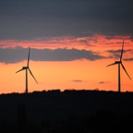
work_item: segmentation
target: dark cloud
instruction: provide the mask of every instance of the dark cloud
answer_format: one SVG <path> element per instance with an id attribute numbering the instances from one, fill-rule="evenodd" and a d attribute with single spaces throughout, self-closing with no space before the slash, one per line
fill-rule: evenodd
<path id="1" fill-rule="evenodd" d="M 20 47 L 21 48 L 17 47 L 18 48 L 4 48 L 6 49 L 0 48 L 0 62 L 5 63 L 14 63 L 22 61 L 26 59 L 27 59 L 28 54 L 28 50 L 27 49 L 23 49 Z"/>
<path id="2" fill-rule="evenodd" d="M 108 52 L 115 58 L 120 58 L 121 52 L 121 50 L 110 50 L 106 51 Z"/>
<path id="3" fill-rule="evenodd" d="M 112 0 L 107 1 L 105 0 L 57 0 L 11 0 L 0 0 L 0 19 L 1 17 L 0 26 L 0 39 L 31 39 L 36 37 L 57 36 L 71 35 L 74 36 L 83 36 L 83 33 L 88 33 L 88 31 L 95 34 L 96 33 L 108 35 L 133 35 L 132 31 L 133 27 L 133 16 L 132 18 L 133 10 L 132 6 L 133 4 L 132 0 L 122 0 L 120 1 Z"/>
<path id="4" fill-rule="evenodd" d="M 97 84 L 105 84 L 110 82 L 102 81 L 101 81 Z"/>
<path id="5" fill-rule="evenodd" d="M 32 50 L 33 52 L 33 59 L 36 60 L 41 59 L 39 60 L 46 61 L 71 61 L 79 59 L 86 59 L 92 61 L 93 61 L 101 59 L 106 58 L 106 57 L 100 55 L 94 52 L 85 50 L 72 49 L 63 49 L 59 48 L 54 50 L 49 49 L 45 49 L 41 50 L 34 49 Z M 40 56 L 39 59 L 36 55 Z"/>
<path id="6" fill-rule="evenodd" d="M 79 80 L 75 79 L 77 80 L 71 80 L 74 82 L 83 82 L 83 80 Z"/>
<path id="7" fill-rule="evenodd" d="M 118 50 L 108 50 L 107 52 L 111 54 L 114 58 L 120 58 L 121 54 L 121 50 L 120 49 Z M 123 50 L 123 53 L 127 53 L 128 52 L 129 53 L 130 52 L 132 56 L 132 50 Z M 132 60 L 132 58 L 127 59 L 123 58 L 123 60 L 128 61 Z M 124 55 L 123 54 L 123 56 L 124 56 Z"/>
<path id="8" fill-rule="evenodd" d="M 48 49 L 31 49 L 31 60 L 38 61 L 68 61 L 79 60 L 86 59 L 92 61 L 93 61 L 97 60 L 102 59 L 107 57 L 101 56 L 101 55 L 94 52 L 85 50 L 71 49 L 61 49 L 59 48 L 54 50 Z M 16 63 L 27 59 L 28 51 L 29 50 L 24 48 L 18 47 L 16 48 L 12 48 L 0 49 L 0 62 L 7 63 Z"/>
<path id="9" fill-rule="evenodd" d="M 124 58 L 126 59 L 122 59 L 125 61 L 133 61 L 133 58 Z"/>
<path id="10" fill-rule="evenodd" d="M 121 49 L 117 50 L 108 50 L 107 52 L 115 54 L 117 53 L 121 53 Z"/>

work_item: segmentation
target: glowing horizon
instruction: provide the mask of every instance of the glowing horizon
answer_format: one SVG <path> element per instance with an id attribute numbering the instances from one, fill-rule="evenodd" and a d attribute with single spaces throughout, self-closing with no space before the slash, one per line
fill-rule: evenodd
<path id="1" fill-rule="evenodd" d="M 5 93 L 18 92 L 20 93 L 25 91 L 25 72 L 20 72 L 22 73 L 15 74 L 15 72 L 26 64 L 26 60 L 28 52 L 27 48 L 31 47 L 31 54 L 30 67 L 39 84 L 37 85 L 29 74 L 29 92 L 47 90 L 58 89 L 62 90 L 69 89 L 88 89 L 92 90 L 96 89 L 109 91 L 107 90 L 117 91 L 117 66 L 113 66 L 108 68 L 106 66 L 111 63 L 112 63 L 119 58 L 121 47 L 121 45 L 124 39 L 125 43 L 123 58 L 123 63 L 132 79 L 133 72 L 132 70 L 133 52 L 132 47 L 133 43 L 130 36 L 116 36 L 112 37 L 100 35 L 97 34 L 93 36 L 78 37 L 70 36 L 61 37 L 43 38 L 37 38 L 33 40 L 0 40 L 0 50 L 13 49 L 20 48 L 25 50 L 25 57 L 20 60 L 19 59 L 14 62 L 10 61 L 13 59 L 6 58 L 7 62 L 2 60 L 2 57 L 1 58 L 0 68 L 1 66 L 1 76 L 2 74 L 1 82 L 0 93 Z M 43 60 L 43 57 L 39 56 L 36 60 L 34 60 L 35 54 L 34 56 L 32 52 L 32 48 L 34 50 L 44 50 L 48 49 L 49 50 L 53 50 L 54 54 L 57 54 L 58 49 L 62 50 L 61 55 L 64 49 L 66 55 L 74 49 L 76 53 L 75 54 L 82 52 L 81 54 L 87 51 L 90 56 L 86 57 L 87 52 L 80 60 L 80 55 L 72 55 L 67 59 L 61 58 L 63 59 L 58 61 L 59 57 L 52 61 L 53 56 L 48 60 Z M 121 68 L 122 86 L 122 91 L 133 91 L 133 83 L 129 80 L 127 76 Z M 71 59 L 71 56 L 75 57 Z M 17 52 L 15 53 L 17 57 Z M 92 59 L 89 57 L 93 57 Z M 6 55 L 1 55 L 2 56 Z"/>

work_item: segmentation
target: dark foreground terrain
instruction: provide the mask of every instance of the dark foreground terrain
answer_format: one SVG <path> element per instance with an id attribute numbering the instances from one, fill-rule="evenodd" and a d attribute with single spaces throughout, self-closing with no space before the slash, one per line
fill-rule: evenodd
<path id="1" fill-rule="evenodd" d="M 125 132 L 133 132 L 133 93 L 119 93 L 115 92 L 93 91 L 69 91 L 67 90 L 63 92 L 57 91 L 40 92 L 36 92 L 28 94 L 6 94 L 0 95 L 0 133 L 104 133 Z"/>

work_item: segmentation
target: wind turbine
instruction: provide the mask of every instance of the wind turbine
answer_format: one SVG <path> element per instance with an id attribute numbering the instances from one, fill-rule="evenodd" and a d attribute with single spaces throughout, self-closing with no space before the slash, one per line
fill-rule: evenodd
<path id="1" fill-rule="evenodd" d="M 26 88 L 25 93 L 28 93 L 28 70 L 29 72 L 35 81 L 37 83 L 38 83 L 31 70 L 30 69 L 29 65 L 30 57 L 30 47 L 29 49 L 28 55 L 27 66 L 22 67 L 21 69 L 16 72 L 17 73 L 24 70 L 26 71 Z"/>
<path id="2" fill-rule="evenodd" d="M 118 92 L 122 91 L 121 90 L 121 76 L 120 73 L 121 75 L 120 70 L 121 66 L 120 68 L 121 65 L 123 69 L 131 81 L 131 78 L 128 73 L 122 62 L 123 51 L 124 47 L 124 42 L 123 40 L 121 53 L 119 61 L 115 61 L 114 63 L 107 65 L 107 67 L 114 65 L 118 65 Z"/>

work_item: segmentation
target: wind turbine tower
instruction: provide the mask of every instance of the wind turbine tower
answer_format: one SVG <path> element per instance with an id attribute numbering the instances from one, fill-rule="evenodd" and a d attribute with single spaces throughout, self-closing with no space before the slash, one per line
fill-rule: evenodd
<path id="1" fill-rule="evenodd" d="M 107 67 L 114 65 L 118 65 L 118 92 L 121 92 L 121 65 L 123 69 L 131 81 L 131 78 L 128 73 L 122 62 L 122 59 L 124 47 L 124 42 L 123 40 L 122 47 L 120 58 L 119 60 L 114 62 L 114 63 L 107 65 Z"/>
<path id="2" fill-rule="evenodd" d="M 26 76 L 25 79 L 26 77 L 25 82 L 26 80 L 25 84 L 26 86 L 25 93 L 28 93 L 28 72 L 29 72 L 31 76 L 32 76 L 36 83 L 38 83 L 31 70 L 30 69 L 29 65 L 30 57 L 30 47 L 29 50 L 28 55 L 27 66 L 23 66 L 21 69 L 16 72 L 17 73 L 21 71 L 25 70 L 26 74 L 25 72 Z"/>

